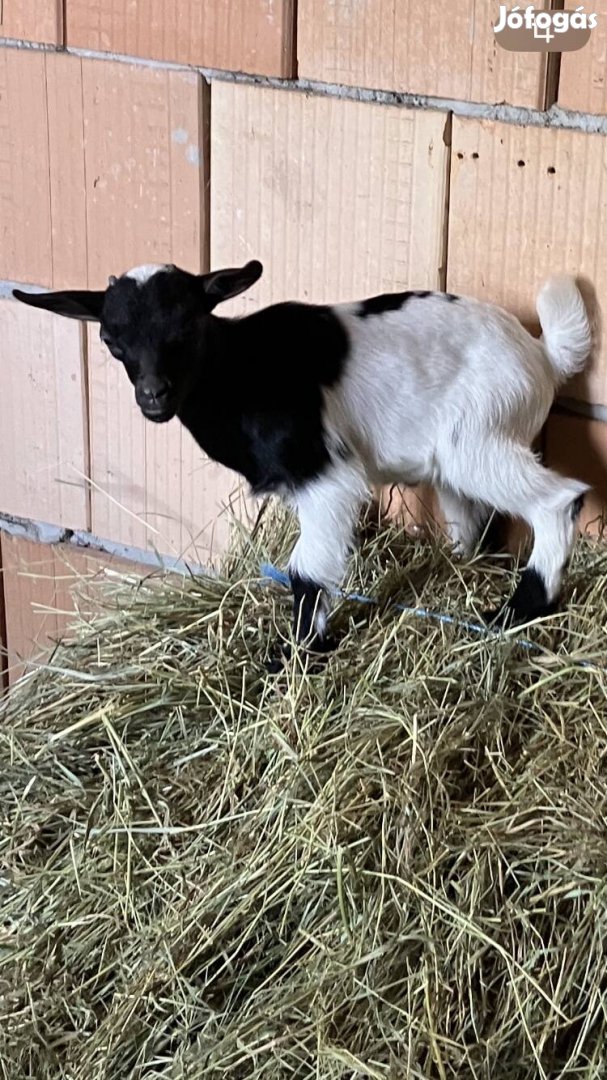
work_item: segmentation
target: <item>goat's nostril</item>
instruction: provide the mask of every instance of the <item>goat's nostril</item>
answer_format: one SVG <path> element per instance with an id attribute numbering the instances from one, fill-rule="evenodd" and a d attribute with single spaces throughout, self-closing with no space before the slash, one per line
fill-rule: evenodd
<path id="1" fill-rule="evenodd" d="M 169 389 L 166 383 L 157 382 L 159 383 L 147 383 L 142 386 L 140 392 L 141 398 L 147 403 L 155 403 L 160 404 L 166 401 L 169 395 Z"/>

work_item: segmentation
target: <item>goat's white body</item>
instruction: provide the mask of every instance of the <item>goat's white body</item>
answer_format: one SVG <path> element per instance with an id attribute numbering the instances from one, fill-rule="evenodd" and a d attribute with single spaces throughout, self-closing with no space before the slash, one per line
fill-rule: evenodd
<path id="1" fill-rule="evenodd" d="M 462 298 L 451 304 L 437 293 L 426 298 L 410 298 L 400 309 L 360 319 L 357 305 L 338 305 L 333 309 L 347 330 L 352 345 L 346 370 L 337 387 L 325 394 L 327 428 L 354 449 L 360 458 L 370 482 L 441 483 L 445 464 L 455 456 L 474 456 L 488 436 L 508 438 L 529 445 L 542 426 L 553 401 L 558 379 L 542 344 L 528 334 L 516 318 L 506 312 L 473 299 Z"/>
<path id="2" fill-rule="evenodd" d="M 540 578 L 548 602 L 554 601 L 575 534 L 575 504 L 588 485 L 564 478 L 541 466 L 531 448 L 548 415 L 558 386 L 583 367 L 591 346 L 590 327 L 579 291 L 572 278 L 553 278 L 543 288 L 537 300 L 544 338 L 534 339 L 514 316 L 492 305 L 468 298 L 451 300 L 440 294 L 408 298 L 400 308 L 361 316 L 361 304 L 341 304 L 332 309 L 347 331 L 351 350 L 341 379 L 324 394 L 326 427 L 330 442 L 349 448 L 350 455 L 345 461 L 337 455 L 328 474 L 308 485 L 295 498 L 301 525 L 301 535 L 291 558 L 291 570 L 331 588 L 343 578 L 356 516 L 370 486 L 381 483 L 430 483 L 436 487 L 453 543 L 464 553 L 472 548 L 491 509 L 524 518 L 534 529 L 535 543 L 528 568 Z"/>

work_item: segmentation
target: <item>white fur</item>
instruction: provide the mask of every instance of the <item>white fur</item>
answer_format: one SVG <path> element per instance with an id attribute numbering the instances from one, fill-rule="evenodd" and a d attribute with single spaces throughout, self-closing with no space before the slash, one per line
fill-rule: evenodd
<path id="1" fill-rule="evenodd" d="M 549 600 L 555 599 L 576 532 L 571 506 L 588 485 L 561 477 L 540 465 L 530 447 L 544 424 L 558 386 L 585 363 L 591 344 L 589 320 L 573 278 L 555 278 L 546 283 L 537 298 L 544 339 L 534 339 L 513 315 L 490 304 L 463 297 L 451 302 L 440 294 L 408 298 L 399 309 L 360 317 L 361 304 L 344 304 L 333 307 L 348 333 L 351 346 L 342 379 L 324 394 L 326 428 L 331 442 L 345 444 L 352 453 L 347 461 L 336 459 L 328 475 L 308 485 L 295 499 L 302 531 L 290 563 L 292 570 L 330 589 L 342 580 L 359 506 L 371 484 L 398 482 L 413 485 L 423 482 L 436 485 L 454 543 L 463 551 L 471 551 L 492 508 L 522 518 L 534 528 L 535 542 L 529 565 L 542 576 Z"/>
<path id="2" fill-rule="evenodd" d="M 149 281 L 155 274 L 161 271 L 168 271 L 173 268 L 167 264 L 144 264 L 131 269 L 123 276 L 136 281 L 139 286 L 143 285 Z"/>
<path id="3" fill-rule="evenodd" d="M 325 474 L 302 487 L 293 498 L 302 529 L 302 534 L 291 555 L 290 568 L 293 572 L 335 589 L 342 579 L 351 547 L 353 529 L 360 509 L 367 496 L 367 485 L 364 472 L 357 461 L 345 462 L 337 458 Z"/>
<path id="4" fill-rule="evenodd" d="M 545 283 L 537 296 L 537 309 L 543 333 L 542 340 L 553 366 L 563 381 L 583 370 L 591 348 L 591 330 L 587 314 L 581 294 L 573 278 L 564 275 L 554 277 Z"/>

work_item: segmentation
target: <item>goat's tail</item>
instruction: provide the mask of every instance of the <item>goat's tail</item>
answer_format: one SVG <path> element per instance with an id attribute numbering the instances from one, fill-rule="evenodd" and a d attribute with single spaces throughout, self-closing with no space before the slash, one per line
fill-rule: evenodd
<path id="1" fill-rule="evenodd" d="M 592 343 L 591 325 L 582 296 L 573 277 L 563 275 L 549 278 L 542 286 L 537 297 L 536 306 L 542 330 L 542 341 L 559 384 L 583 369 L 590 354 Z"/>

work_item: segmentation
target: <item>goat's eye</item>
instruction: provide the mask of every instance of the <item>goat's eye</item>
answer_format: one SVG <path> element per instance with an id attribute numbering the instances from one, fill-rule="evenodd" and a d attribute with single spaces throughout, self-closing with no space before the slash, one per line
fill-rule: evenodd
<path id="1" fill-rule="evenodd" d="M 124 350 L 111 339 L 102 335 L 101 339 L 108 349 L 113 356 L 118 360 L 124 360 Z"/>

